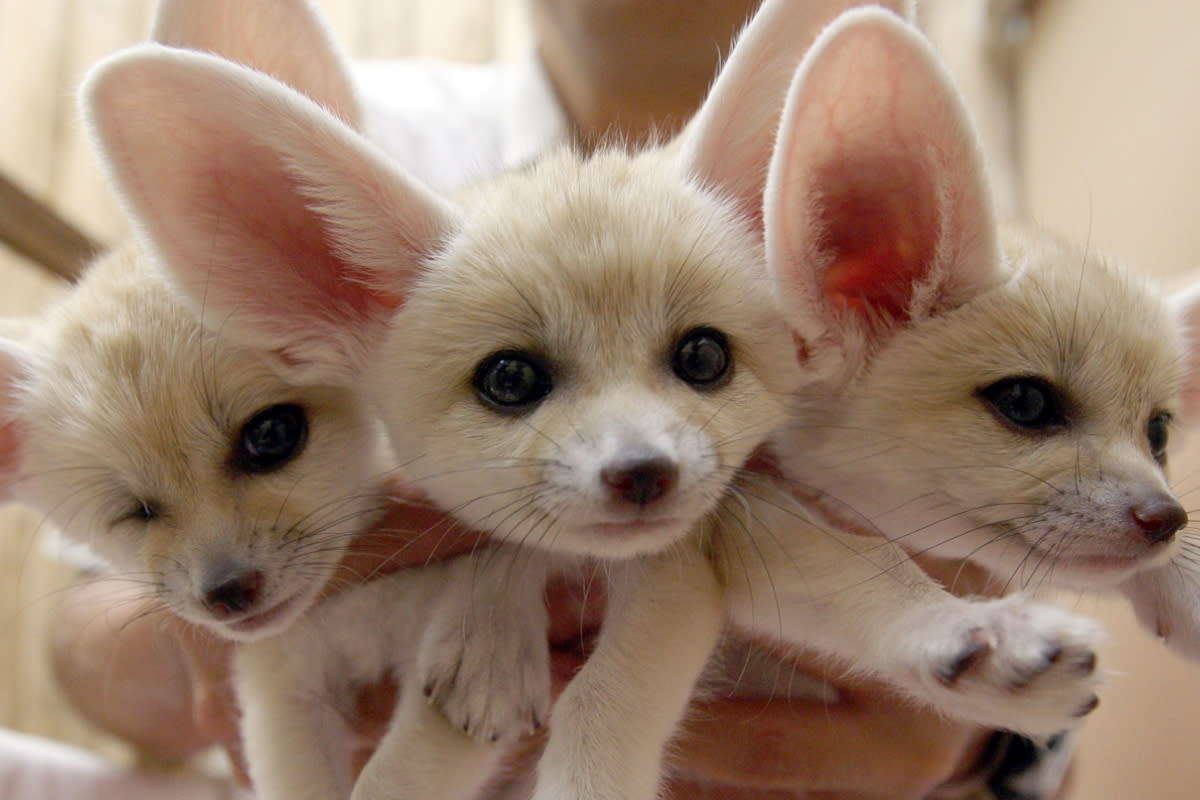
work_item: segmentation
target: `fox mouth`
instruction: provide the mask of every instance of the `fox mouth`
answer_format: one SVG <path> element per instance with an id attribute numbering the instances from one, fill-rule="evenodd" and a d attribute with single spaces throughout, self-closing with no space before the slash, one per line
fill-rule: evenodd
<path id="1" fill-rule="evenodd" d="M 578 528 L 578 541 L 572 548 L 583 554 L 592 556 L 625 558 L 658 552 L 679 541 L 691 528 L 680 517 L 657 517 L 651 518 L 639 517 L 623 520 L 610 520 L 589 523 Z"/>
<path id="2" fill-rule="evenodd" d="M 299 612 L 306 603 L 306 598 L 300 594 L 289 597 L 264 610 L 251 612 L 235 620 L 225 622 L 223 626 L 241 638 L 260 636 L 279 627 L 282 621 L 289 620 Z"/>
<path id="3" fill-rule="evenodd" d="M 1100 554 L 1048 552 L 1040 548 L 1033 548 L 1033 552 L 1052 560 L 1054 570 L 1070 573 L 1091 579 L 1107 579 L 1119 582 L 1134 573 L 1148 569 L 1160 562 L 1169 549 L 1169 543 L 1160 543 L 1132 552 L 1113 554 Z"/>
<path id="4" fill-rule="evenodd" d="M 1081 568 L 1090 571 L 1097 571 L 1126 570 L 1140 567 L 1153 560 L 1161 548 L 1157 548 L 1152 551 L 1136 554 L 1109 556 L 1096 555 L 1092 556 L 1086 555 L 1060 557 L 1059 562 L 1074 568 Z"/>
<path id="5" fill-rule="evenodd" d="M 660 518 L 638 518 L 590 523 L 585 529 L 589 532 L 605 536 L 642 536 L 648 533 L 657 533 L 669 528 L 679 528 L 681 524 L 679 519 L 675 517 L 664 517 Z"/>

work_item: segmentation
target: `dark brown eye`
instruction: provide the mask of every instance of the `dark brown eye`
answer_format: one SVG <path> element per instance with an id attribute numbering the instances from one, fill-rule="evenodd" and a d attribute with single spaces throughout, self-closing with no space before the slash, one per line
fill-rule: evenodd
<path id="1" fill-rule="evenodd" d="M 278 404 L 259 411 L 242 427 L 235 447 L 234 462 L 241 471 L 251 474 L 267 473 L 280 468 L 292 460 L 301 452 L 306 441 L 308 429 L 307 415 L 303 408 L 294 404 Z"/>
<path id="2" fill-rule="evenodd" d="M 728 374 L 732 364 L 732 358 L 725 335 L 716 329 L 705 327 L 698 327 L 686 333 L 678 342 L 672 355 L 671 366 L 676 376 L 693 387 L 700 389 L 713 387 L 721 382 Z"/>
<path id="3" fill-rule="evenodd" d="M 1147 436 L 1152 456 L 1159 464 L 1165 464 L 1171 418 L 1170 414 L 1163 412 L 1151 416 L 1147 428 Z"/>
<path id="4" fill-rule="evenodd" d="M 477 366 L 473 380 L 477 394 L 484 403 L 494 408 L 509 411 L 519 411 L 531 409 L 547 396 L 553 388 L 553 382 L 548 370 L 538 356 L 520 351 L 500 351 L 489 356 Z"/>
<path id="5" fill-rule="evenodd" d="M 122 514 L 116 521 L 117 523 L 126 522 L 132 522 L 145 523 L 153 521 L 162 516 L 162 511 L 158 504 L 152 501 L 142 500 L 136 500 L 126 513 Z"/>
<path id="6" fill-rule="evenodd" d="M 1043 379 L 1031 377 L 1001 379 L 979 391 L 979 395 L 998 414 L 1010 423 L 1027 430 L 1040 431 L 1062 427 L 1068 423 L 1056 390 Z"/>

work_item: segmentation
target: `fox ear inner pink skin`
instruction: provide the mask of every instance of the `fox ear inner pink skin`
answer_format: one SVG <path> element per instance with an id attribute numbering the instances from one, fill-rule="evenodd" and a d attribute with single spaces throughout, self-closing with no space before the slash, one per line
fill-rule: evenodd
<path id="1" fill-rule="evenodd" d="M 23 426 L 19 418 L 16 397 L 17 385 L 24 373 L 23 349 L 18 342 L 0 336 L 0 502 L 12 499 L 12 485 L 20 479 L 22 468 Z"/>
<path id="2" fill-rule="evenodd" d="M 209 55 L 146 44 L 108 60 L 89 76 L 82 89 L 85 116 L 127 208 L 138 222 L 145 245 L 202 313 L 206 324 L 277 358 L 279 368 L 298 381 L 353 381 L 429 255 L 439 247 L 456 226 L 457 209 L 394 167 L 375 147 L 304 96 L 265 76 Z"/>
<path id="3" fill-rule="evenodd" d="M 767 184 L 765 228 L 769 263 L 780 288 L 787 314 L 806 350 L 819 356 L 824 343 L 858 340 L 869 351 L 896 329 L 964 303 L 1003 280 L 994 219 L 976 138 L 948 75 L 923 37 L 895 16 L 878 10 L 844 16 L 821 35 L 790 87 Z"/>

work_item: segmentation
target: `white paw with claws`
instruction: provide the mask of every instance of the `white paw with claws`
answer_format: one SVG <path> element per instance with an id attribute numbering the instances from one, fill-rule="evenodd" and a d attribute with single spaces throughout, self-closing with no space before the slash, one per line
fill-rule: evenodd
<path id="1" fill-rule="evenodd" d="M 443 596 L 425 632 L 418 654 L 417 675 L 422 690 L 431 704 L 471 737 L 487 741 L 505 740 L 529 734 L 545 725 L 550 708 L 550 674 L 546 611 L 538 589 L 535 602 L 519 603 L 521 592 L 510 591 L 512 601 L 484 602 L 484 596 L 493 601 L 504 594 L 478 592 L 478 585 L 455 587 Z"/>
<path id="2" fill-rule="evenodd" d="M 926 610 L 905 641 L 923 689 L 945 712 L 961 718 L 1022 733 L 1048 735 L 1072 728 L 1098 705 L 1097 690 L 1103 681 L 1096 667 L 1096 648 L 1104 633 L 1098 623 L 1048 604 L 1036 603 L 1018 596 L 995 600 L 958 601 L 953 609 Z M 963 602 L 969 607 L 964 615 Z"/>

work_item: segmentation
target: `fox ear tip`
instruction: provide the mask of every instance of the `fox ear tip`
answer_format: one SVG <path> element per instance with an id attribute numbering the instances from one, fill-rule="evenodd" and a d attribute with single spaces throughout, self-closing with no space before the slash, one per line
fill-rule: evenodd
<path id="1" fill-rule="evenodd" d="M 977 142 L 963 103 L 932 49 L 908 23 L 884 9 L 855 9 L 825 30 L 803 60 L 790 87 L 768 179 L 767 244 L 769 265 L 784 286 L 790 311 L 806 318 L 809 329 L 853 326 L 871 341 L 931 313 L 958 305 L 995 283 L 1001 268 L 995 222 Z M 914 140 L 928 145 L 914 149 Z M 880 86 L 893 87 L 881 95 Z"/>

